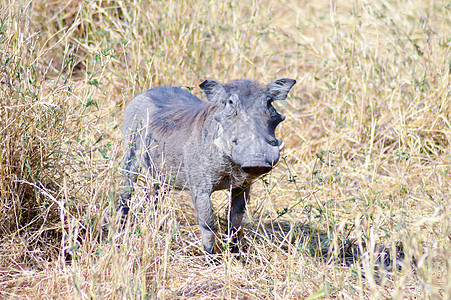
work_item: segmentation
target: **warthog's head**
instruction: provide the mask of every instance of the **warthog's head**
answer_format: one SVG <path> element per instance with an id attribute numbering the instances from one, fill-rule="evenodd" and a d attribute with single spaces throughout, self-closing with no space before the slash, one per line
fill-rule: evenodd
<path id="1" fill-rule="evenodd" d="M 199 85 L 206 94 L 208 100 L 219 104 L 220 108 L 215 112 L 214 119 L 221 125 L 219 137 L 215 140 L 215 144 L 223 150 L 231 159 L 235 163 L 241 167 L 244 172 L 257 176 L 269 172 L 279 159 L 280 151 L 285 143 L 275 137 L 275 130 L 278 124 L 286 118 L 278 113 L 272 105 L 274 101 L 286 99 L 288 92 L 297 81 L 291 79 L 283 78 L 275 81 L 262 88 L 257 82 L 249 80 L 236 80 L 224 85 L 214 80 L 206 80 Z"/>

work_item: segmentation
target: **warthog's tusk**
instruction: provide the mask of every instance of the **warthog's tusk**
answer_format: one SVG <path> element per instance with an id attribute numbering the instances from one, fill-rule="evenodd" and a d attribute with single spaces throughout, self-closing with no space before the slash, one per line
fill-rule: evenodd
<path id="1" fill-rule="evenodd" d="M 279 149 L 280 151 L 284 148 L 285 144 L 283 140 L 281 140 L 279 145 Z"/>

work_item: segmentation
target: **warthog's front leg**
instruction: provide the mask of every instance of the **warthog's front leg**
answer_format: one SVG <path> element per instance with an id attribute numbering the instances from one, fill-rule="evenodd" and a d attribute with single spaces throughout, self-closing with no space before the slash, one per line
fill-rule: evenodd
<path id="1" fill-rule="evenodd" d="M 236 244 L 237 240 L 236 232 L 239 231 L 243 217 L 245 212 L 246 202 L 249 201 L 250 191 L 250 187 L 246 188 L 236 188 L 232 189 L 232 195 L 231 206 L 230 210 L 228 214 L 228 222 L 227 229 L 226 233 L 228 238 L 231 239 L 232 244 Z M 234 246 L 231 252 L 236 252 L 239 250 Z"/>
<path id="2" fill-rule="evenodd" d="M 203 246 L 206 252 L 212 254 L 214 253 L 214 248 L 216 227 L 213 214 L 210 197 L 209 193 L 198 192 L 200 193 L 193 193 L 193 200 L 201 233 Z"/>

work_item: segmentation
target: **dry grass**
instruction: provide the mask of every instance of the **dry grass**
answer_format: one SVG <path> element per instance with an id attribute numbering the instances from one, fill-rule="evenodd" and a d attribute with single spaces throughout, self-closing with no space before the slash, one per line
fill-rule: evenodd
<path id="1" fill-rule="evenodd" d="M 239 298 L 312 299 L 323 298 L 357 299 L 368 298 L 451 298 L 451 64 L 451 5 L 445 1 L 324 1 L 136 1 L 24 1 L 0 0 L 0 298 L 46 299 L 51 298 L 114 299 L 169 298 L 185 299 Z M 134 94 L 159 85 L 187 86 L 200 96 L 198 85 L 204 78 L 214 78 L 224 82 L 236 78 L 251 78 L 265 83 L 284 76 L 298 79 L 289 99 L 278 106 L 287 117 L 278 130 L 287 147 L 277 168 L 254 185 L 244 228 L 241 257 L 232 256 L 222 244 L 215 262 L 207 261 L 203 255 L 190 201 L 183 193 L 169 191 L 156 208 L 145 201 L 142 189 L 134 197 L 133 220 L 121 235 L 115 225 L 122 153 L 120 130 L 123 109 Z M 228 208 L 227 192 L 213 195 L 217 218 L 222 225 Z"/>

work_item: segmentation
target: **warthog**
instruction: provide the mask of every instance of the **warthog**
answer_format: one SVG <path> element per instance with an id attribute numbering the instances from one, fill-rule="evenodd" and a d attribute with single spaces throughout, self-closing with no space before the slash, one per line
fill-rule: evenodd
<path id="1" fill-rule="evenodd" d="M 264 86 L 250 80 L 235 80 L 224 85 L 214 80 L 208 79 L 201 83 L 200 87 L 205 93 L 208 101 L 204 102 L 194 95 L 179 87 L 156 87 L 134 97 L 125 109 L 123 131 L 125 151 L 124 170 L 126 177 L 121 198 L 121 211 L 126 215 L 128 211 L 128 204 L 139 169 L 145 170 L 150 176 L 158 178 L 163 171 L 172 173 L 171 185 L 176 188 L 186 190 L 191 194 L 201 232 L 203 245 L 207 253 L 213 253 L 216 228 L 210 198 L 213 191 L 224 189 L 231 189 L 231 208 L 229 213 L 227 234 L 230 238 L 239 230 L 252 181 L 271 170 L 278 161 L 284 142 L 275 137 L 275 127 L 285 119 L 272 105 L 275 100 L 284 100 L 296 81 L 292 79 L 282 78 Z"/>

